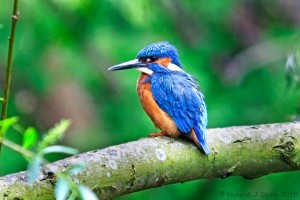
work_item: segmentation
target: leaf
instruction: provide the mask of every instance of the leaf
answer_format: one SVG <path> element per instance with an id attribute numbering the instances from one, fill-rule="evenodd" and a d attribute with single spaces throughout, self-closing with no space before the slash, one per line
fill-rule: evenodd
<path id="1" fill-rule="evenodd" d="M 37 133 L 36 129 L 32 127 L 30 127 L 26 129 L 23 136 L 23 148 L 27 148 L 27 149 L 31 147 L 36 143 L 38 134 Z"/>
<path id="2" fill-rule="evenodd" d="M 56 145 L 48 147 L 47 147 L 43 149 L 40 153 L 43 155 L 51 153 L 62 153 L 69 154 L 73 155 L 79 153 L 79 151 L 78 150 L 73 148 L 60 145 Z"/>
<path id="3" fill-rule="evenodd" d="M 86 168 L 86 164 L 84 163 L 77 163 L 67 169 L 65 172 L 65 173 L 70 175 L 71 174 L 76 174 L 80 172 L 84 169 Z"/>
<path id="4" fill-rule="evenodd" d="M 61 120 L 61 122 L 57 124 L 56 124 L 54 128 L 50 129 L 42 141 L 39 146 L 39 151 L 40 151 L 48 146 L 55 144 L 64 134 L 66 130 L 67 130 L 70 125 L 70 121 L 68 120 Z"/>
<path id="5" fill-rule="evenodd" d="M 0 98 L 0 101 L 3 102 L 4 98 Z"/>
<path id="6" fill-rule="evenodd" d="M 40 170 L 40 167 L 42 163 L 43 159 L 40 155 L 37 155 L 37 156 L 33 158 L 33 160 L 29 163 L 28 168 L 28 182 L 29 184 L 33 184 L 37 178 L 39 174 Z"/>
<path id="7" fill-rule="evenodd" d="M 69 200 L 75 200 L 77 197 L 77 193 L 76 192 L 72 192 L 68 199 Z"/>
<path id="8" fill-rule="evenodd" d="M 83 200 L 98 200 L 97 196 L 95 194 L 92 190 L 87 187 L 83 185 L 78 185 L 78 187 L 79 197 Z"/>
<path id="9" fill-rule="evenodd" d="M 299 38 L 298 41 L 295 41 L 294 45 L 291 51 L 288 53 L 286 62 L 285 67 L 285 73 L 287 82 L 287 86 L 290 87 L 294 82 L 296 85 L 298 89 L 300 85 L 300 57 Z"/>
<path id="10" fill-rule="evenodd" d="M 56 182 L 55 189 L 55 194 L 56 200 L 63 200 L 67 199 L 67 198 L 69 195 L 70 190 L 67 180 L 64 178 L 58 178 L 60 179 Z"/>
<path id="11" fill-rule="evenodd" d="M 16 117 L 10 117 L 12 118 L 8 118 L 0 121 L 1 133 L 5 133 L 8 129 L 9 128 L 18 121 L 18 118 Z"/>

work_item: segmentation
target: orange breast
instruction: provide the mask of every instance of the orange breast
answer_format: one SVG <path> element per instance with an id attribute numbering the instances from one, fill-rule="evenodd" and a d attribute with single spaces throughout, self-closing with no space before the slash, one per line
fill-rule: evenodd
<path id="1" fill-rule="evenodd" d="M 157 127 L 163 132 L 167 135 L 174 137 L 176 137 L 180 135 L 180 131 L 178 130 L 176 125 L 175 123 L 168 114 L 159 108 L 153 97 L 150 84 L 149 82 L 145 83 L 144 84 L 144 80 L 149 76 L 146 74 L 142 73 L 140 77 L 139 78 L 137 85 L 137 90 L 141 104 L 143 108 L 147 114 L 151 119 L 156 127 Z"/>

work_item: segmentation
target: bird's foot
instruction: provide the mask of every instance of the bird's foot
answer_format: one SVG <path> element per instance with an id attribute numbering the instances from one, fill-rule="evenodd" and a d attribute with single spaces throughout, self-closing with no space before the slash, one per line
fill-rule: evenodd
<path id="1" fill-rule="evenodd" d="M 149 137 L 156 137 L 161 136 L 165 136 L 165 133 L 163 132 L 159 132 L 157 133 L 153 133 L 149 134 Z"/>

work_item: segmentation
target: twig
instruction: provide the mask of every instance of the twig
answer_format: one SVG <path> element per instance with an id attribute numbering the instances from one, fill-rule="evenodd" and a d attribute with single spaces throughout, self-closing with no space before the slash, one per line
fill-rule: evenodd
<path id="1" fill-rule="evenodd" d="M 13 13 L 12 18 L 12 22 L 10 35 L 9 40 L 8 55 L 7 60 L 6 77 L 5 84 L 4 95 L 2 103 L 1 120 L 5 119 L 7 114 L 7 109 L 8 105 L 10 88 L 11 80 L 12 65 L 13 55 L 14 42 L 16 27 L 17 22 L 19 18 L 18 4 L 19 0 L 14 0 Z M 4 132 L 2 133 L 0 132 L 1 133 L 0 138 L 0 153 L 3 141 L 4 135 L 5 134 Z"/>
<path id="2" fill-rule="evenodd" d="M 28 150 L 23 148 L 19 145 L 9 140 L 5 139 L 3 140 L 3 144 L 17 152 L 18 152 L 26 157 L 31 158 L 32 158 L 36 155 L 34 153 Z"/>

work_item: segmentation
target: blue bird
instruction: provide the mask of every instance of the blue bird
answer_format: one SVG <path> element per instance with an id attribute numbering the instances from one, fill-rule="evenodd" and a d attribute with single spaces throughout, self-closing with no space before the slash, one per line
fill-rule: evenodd
<path id="1" fill-rule="evenodd" d="M 141 72 L 137 85 L 137 90 L 142 107 L 151 119 L 156 127 L 157 127 L 162 131 L 159 133 L 150 134 L 150 136 L 163 136 L 161 135 L 176 137 L 183 135 L 194 141 L 195 144 L 207 154 L 210 153 L 206 138 L 207 114 L 206 105 L 204 101 L 204 96 L 200 90 L 196 79 L 192 76 L 184 71 L 178 57 L 178 51 L 173 45 L 168 42 L 157 42 L 149 45 L 140 50 L 137 56 L 137 59 L 113 66 L 108 69 L 110 71 L 134 68 Z"/>

